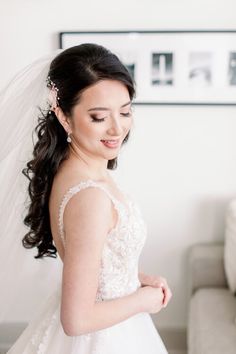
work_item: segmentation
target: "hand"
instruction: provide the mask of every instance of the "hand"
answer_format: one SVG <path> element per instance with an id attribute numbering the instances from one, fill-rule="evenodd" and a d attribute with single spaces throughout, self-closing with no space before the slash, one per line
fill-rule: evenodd
<path id="1" fill-rule="evenodd" d="M 166 307 L 172 296 L 172 293 L 167 283 L 167 281 L 164 277 L 160 276 L 154 276 L 145 274 L 141 272 L 140 274 L 139 272 L 139 278 L 142 286 L 150 286 L 158 288 L 162 288 L 162 290 L 164 295 L 163 302 L 163 306 Z"/>
<path id="2" fill-rule="evenodd" d="M 138 288 L 137 293 L 140 305 L 141 312 L 147 312 L 153 314 L 158 313 L 163 307 L 163 300 L 164 296 L 163 292 L 161 288 L 157 288 L 150 286 L 146 286 Z"/>

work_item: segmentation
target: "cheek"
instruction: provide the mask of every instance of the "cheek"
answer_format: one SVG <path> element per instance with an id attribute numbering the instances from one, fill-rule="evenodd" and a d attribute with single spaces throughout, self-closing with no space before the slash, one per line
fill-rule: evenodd
<path id="1" fill-rule="evenodd" d="M 82 123 L 78 124 L 77 129 L 77 136 L 79 136 L 83 138 L 88 138 L 92 136 L 94 136 L 95 132 L 94 128 L 87 123 L 81 122 Z"/>
<path id="2" fill-rule="evenodd" d="M 132 128 L 133 124 L 133 118 L 130 118 L 126 121 L 125 122 L 124 126 L 127 131 L 128 131 Z"/>

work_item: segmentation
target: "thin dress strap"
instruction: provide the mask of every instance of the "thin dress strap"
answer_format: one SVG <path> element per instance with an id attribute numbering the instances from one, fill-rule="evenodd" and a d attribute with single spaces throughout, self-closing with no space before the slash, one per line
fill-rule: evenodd
<path id="1" fill-rule="evenodd" d="M 65 248 L 65 238 L 64 234 L 63 217 L 65 208 L 68 202 L 71 198 L 74 195 L 80 191 L 88 187 L 97 187 L 104 191 L 112 201 L 114 205 L 114 206 L 118 212 L 118 219 L 120 216 L 120 206 L 126 207 L 124 206 L 125 205 L 112 196 L 112 195 L 105 187 L 91 179 L 87 179 L 89 180 L 82 181 L 78 184 L 72 187 L 67 191 L 62 199 L 62 201 L 59 208 L 59 212 L 58 223 L 60 236 L 62 240 L 64 246 Z M 128 210 L 127 208 L 124 209 Z M 126 199 L 127 201 L 127 196 Z"/>

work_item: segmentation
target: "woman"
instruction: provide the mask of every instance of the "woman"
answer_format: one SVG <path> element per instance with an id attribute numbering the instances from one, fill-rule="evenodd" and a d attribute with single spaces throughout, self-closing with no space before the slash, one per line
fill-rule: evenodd
<path id="1" fill-rule="evenodd" d="M 24 222 L 31 230 L 24 236 L 23 243 L 26 248 L 38 247 L 38 254 L 36 258 L 59 255 L 63 263 L 63 269 L 60 285 L 46 302 L 44 308 L 27 327 L 8 353 L 67 354 L 71 353 L 88 354 L 136 354 L 140 353 L 159 354 L 167 353 L 163 343 L 156 330 L 149 314 L 158 312 L 167 305 L 171 297 L 171 292 L 164 278 L 146 275 L 138 271 L 138 260 L 146 238 L 146 228 L 137 206 L 114 182 L 107 170 L 116 168 L 118 155 L 122 146 L 128 139 L 132 124 L 132 101 L 135 93 L 133 81 L 128 71 L 116 56 L 102 46 L 91 44 L 83 44 L 68 49 L 56 56 L 51 64 L 47 78 L 50 105 L 46 111 L 42 110 L 36 129 L 38 140 L 34 147 L 33 158 L 22 172 L 29 178 L 29 194 L 31 202 Z"/>

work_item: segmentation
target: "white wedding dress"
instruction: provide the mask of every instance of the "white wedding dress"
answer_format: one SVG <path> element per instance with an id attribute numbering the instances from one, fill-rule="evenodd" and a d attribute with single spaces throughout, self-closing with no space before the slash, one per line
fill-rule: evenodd
<path id="1" fill-rule="evenodd" d="M 54 293 L 46 300 L 43 308 L 28 325 L 7 354 L 145 354 L 167 354 L 167 351 L 156 329 L 149 313 L 140 313 L 110 327 L 83 335 L 71 337 L 64 333 L 60 320 L 60 308 L 61 288 L 59 285 Z M 109 233 L 105 242 L 102 255 L 98 290 L 97 291 L 96 301 L 104 301 L 128 295 L 141 286 L 138 276 L 138 260 L 146 239 L 146 227 L 137 205 L 124 193 L 127 203 L 125 205 L 112 196 L 108 190 L 100 184 L 92 180 L 86 180 L 69 189 L 63 198 L 60 207 L 58 220 L 61 235 L 64 245 L 63 214 L 66 204 L 74 194 L 85 188 L 92 187 L 100 188 L 110 197 L 119 216 L 116 226 Z"/>

